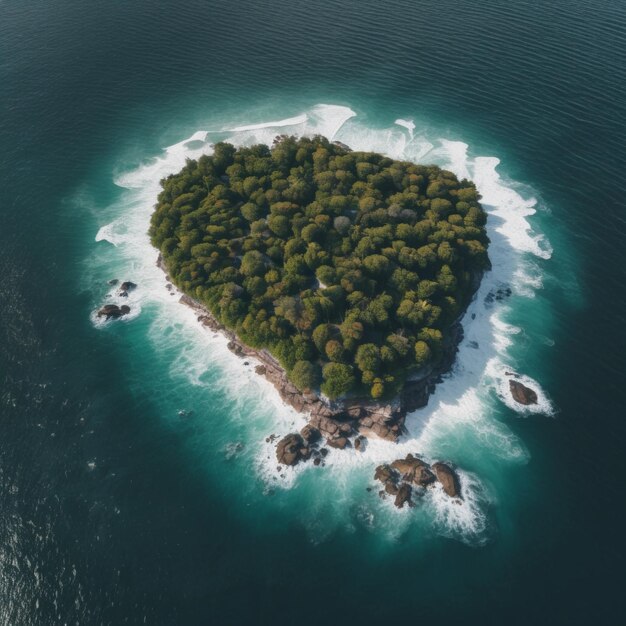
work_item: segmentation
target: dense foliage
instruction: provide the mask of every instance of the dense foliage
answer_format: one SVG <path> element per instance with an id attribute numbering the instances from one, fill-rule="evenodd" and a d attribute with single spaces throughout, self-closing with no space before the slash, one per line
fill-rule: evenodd
<path id="1" fill-rule="evenodd" d="M 467 304 L 478 273 L 488 266 L 485 215 L 473 184 L 439 168 L 396 161 L 375 153 L 353 152 L 322 137 L 308 138 L 278 137 L 271 148 L 261 145 L 237 149 L 227 143 L 216 143 L 214 154 L 188 162 L 181 172 L 164 179 L 150 228 L 151 242 L 160 250 L 176 286 L 206 305 L 218 319 L 250 346 L 268 349 L 282 364 L 294 384 L 301 389 L 319 389 L 331 399 L 353 392 L 378 398 L 396 393 L 411 372 L 427 368 L 441 358 L 442 342 L 448 329 Z"/>

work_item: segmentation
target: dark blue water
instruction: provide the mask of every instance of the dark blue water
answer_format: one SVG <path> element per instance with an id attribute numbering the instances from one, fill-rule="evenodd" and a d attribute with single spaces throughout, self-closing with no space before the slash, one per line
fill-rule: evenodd
<path id="1" fill-rule="evenodd" d="M 624 148 L 626 109 L 626 8 L 619 2 L 402 1 L 345 3 L 315 0 L 299 7 L 286 1 L 254 2 L 17 2 L 0 1 L 0 378 L 0 612 L 2 624 L 257 624 L 378 623 L 402 619 L 449 623 L 605 624 L 619 619 L 624 565 L 624 425 L 622 403 L 625 365 Z M 487 384 L 478 403 L 462 404 L 455 418 L 433 415 L 417 443 L 460 464 L 482 487 L 477 510 L 484 524 L 474 533 L 438 520 L 436 506 L 403 518 L 366 498 L 369 468 L 329 467 L 325 475 L 308 473 L 269 496 L 258 443 L 283 417 L 235 384 L 218 350 L 205 346 L 187 323 L 154 295 L 143 299 L 139 316 L 130 322 L 97 329 L 90 316 L 115 272 L 138 272 L 149 285 L 141 248 L 94 241 L 101 228 L 116 222 L 125 235 L 140 227 L 141 197 L 122 183 L 151 158 L 197 132 L 310 114 L 320 102 L 351 108 L 356 114 L 338 133 L 353 142 L 384 141 L 388 151 L 399 145 L 397 118 L 414 120 L 420 140 L 464 142 L 468 147 L 463 162 L 476 174 L 476 157 L 499 157 L 502 180 L 523 199 L 536 198 L 531 234 L 553 249 L 546 258 L 512 247 L 511 258 L 536 282 L 527 294 L 521 281 L 502 319 L 520 330 L 500 357 L 540 383 L 556 414 L 518 416 Z M 180 420 L 178 408 L 193 408 L 194 419 Z M 425 156 L 445 163 L 450 151 Z"/>

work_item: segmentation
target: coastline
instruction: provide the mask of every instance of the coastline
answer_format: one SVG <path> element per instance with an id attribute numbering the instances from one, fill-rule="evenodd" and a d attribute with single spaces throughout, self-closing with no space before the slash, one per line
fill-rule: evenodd
<path id="1" fill-rule="evenodd" d="M 454 364 L 459 345 L 463 337 L 463 328 L 461 322 L 466 312 L 467 306 L 450 329 L 450 333 L 444 345 L 444 355 L 439 365 L 426 372 L 418 379 L 407 381 L 398 397 L 384 402 L 377 402 L 367 398 L 355 397 L 337 401 L 330 401 L 312 393 L 301 392 L 288 379 L 285 371 L 276 359 L 265 349 L 254 349 L 242 342 L 236 334 L 219 322 L 207 307 L 183 292 L 178 301 L 197 312 L 197 321 L 213 332 L 219 332 L 227 338 L 229 350 L 241 358 L 253 359 L 259 362 L 254 369 L 257 374 L 266 378 L 275 388 L 283 402 L 306 416 L 309 425 L 317 429 L 332 447 L 343 448 L 348 444 L 348 437 L 355 435 L 368 438 L 378 438 L 396 443 L 405 430 L 404 424 L 407 414 L 427 405 L 429 397 L 444 374 L 448 373 Z M 156 264 L 165 274 L 167 281 L 171 283 L 169 273 L 160 252 Z M 471 301 L 479 286 L 484 272 L 473 278 Z"/>

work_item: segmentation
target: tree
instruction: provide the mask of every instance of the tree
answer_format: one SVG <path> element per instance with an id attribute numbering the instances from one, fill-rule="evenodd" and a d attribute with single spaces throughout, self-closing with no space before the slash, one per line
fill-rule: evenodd
<path id="1" fill-rule="evenodd" d="M 371 395 L 373 399 L 379 399 L 383 396 L 385 391 L 383 382 L 379 379 L 376 379 L 374 383 L 371 388 Z"/>
<path id="2" fill-rule="evenodd" d="M 428 344 L 424 341 L 417 341 L 414 346 L 415 352 L 415 361 L 418 367 L 423 367 L 429 360 L 431 356 L 431 352 Z"/>
<path id="3" fill-rule="evenodd" d="M 241 207 L 241 212 L 244 218 L 248 221 L 253 222 L 263 217 L 264 213 L 262 208 L 251 202 L 248 202 Z"/>
<path id="4" fill-rule="evenodd" d="M 263 254 L 255 250 L 246 252 L 242 259 L 240 271 L 247 276 L 260 276 L 265 273 L 266 265 Z"/>
<path id="5" fill-rule="evenodd" d="M 268 225 L 271 231 L 280 237 L 285 238 L 290 234 L 291 230 L 291 224 L 289 218 L 283 215 L 272 214 L 268 219 Z"/>
<path id="6" fill-rule="evenodd" d="M 331 339 L 326 344 L 325 348 L 325 352 L 329 360 L 335 362 L 341 362 L 343 359 L 344 349 L 341 343 L 337 340 Z"/>
<path id="7" fill-rule="evenodd" d="M 389 274 L 392 268 L 392 265 L 386 257 L 381 255 L 375 254 L 366 257 L 363 261 L 363 265 L 370 275 L 379 278 L 384 278 Z"/>
<path id="8" fill-rule="evenodd" d="M 342 235 L 346 235 L 351 227 L 351 223 L 350 219 L 346 216 L 342 215 L 334 218 L 333 225 L 335 229 L 338 233 Z"/>
<path id="9" fill-rule="evenodd" d="M 319 365 L 310 361 L 298 360 L 294 365 L 289 375 L 291 380 L 300 391 L 313 390 L 317 389 L 319 387 L 321 380 L 321 370 Z"/>
<path id="10" fill-rule="evenodd" d="M 315 345 L 318 350 L 321 354 L 325 354 L 325 348 L 327 343 L 330 339 L 332 335 L 331 328 L 329 324 L 325 323 L 317 326 L 314 330 L 312 334 L 312 338 Z"/>
<path id="11" fill-rule="evenodd" d="M 321 386 L 322 392 L 329 398 L 333 400 L 349 392 L 353 387 L 355 383 L 355 379 L 353 373 L 353 369 L 349 365 L 338 363 L 329 363 L 323 367 L 323 377 L 324 381 Z"/>
<path id="12" fill-rule="evenodd" d="M 380 350 L 377 345 L 370 343 L 362 344 L 358 347 L 355 358 L 355 363 L 361 371 L 370 371 L 377 372 L 380 367 Z"/>

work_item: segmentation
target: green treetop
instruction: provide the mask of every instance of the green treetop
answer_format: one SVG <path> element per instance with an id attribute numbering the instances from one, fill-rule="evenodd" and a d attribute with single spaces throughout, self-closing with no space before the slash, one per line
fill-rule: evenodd
<path id="1" fill-rule="evenodd" d="M 236 149 L 228 143 L 216 143 L 213 155 L 189 161 L 179 173 L 164 179 L 150 226 L 151 241 L 161 252 L 172 279 L 180 289 L 199 301 L 249 346 L 268 349 L 280 362 L 293 382 L 300 390 L 320 391 L 332 399 L 349 394 L 379 399 L 397 393 L 411 371 L 425 372 L 440 360 L 449 330 L 471 298 L 476 275 L 488 267 L 486 217 L 473 184 L 435 166 L 425 166 L 393 160 L 376 153 L 352 152 L 319 136 L 311 138 L 278 137 L 271 149 L 262 145 Z"/>

